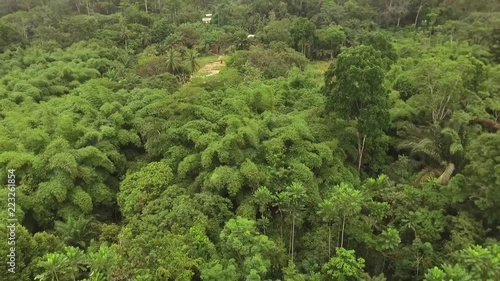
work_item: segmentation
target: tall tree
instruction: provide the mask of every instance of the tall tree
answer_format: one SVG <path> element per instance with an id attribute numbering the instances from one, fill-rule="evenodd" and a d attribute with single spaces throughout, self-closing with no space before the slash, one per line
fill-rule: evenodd
<path id="1" fill-rule="evenodd" d="M 273 197 L 275 197 L 267 187 L 263 186 L 261 186 L 255 192 L 253 196 L 254 201 L 257 206 L 258 206 L 261 217 L 260 221 L 262 222 L 262 226 L 264 231 L 264 234 L 266 234 L 266 228 L 270 218 L 270 215 L 268 209 L 272 203 L 276 199 Z"/>
<path id="2" fill-rule="evenodd" d="M 310 57 L 311 47 L 314 41 L 314 38 L 316 27 L 314 23 L 305 18 L 296 18 L 292 23 L 290 30 L 291 35 L 293 39 L 294 45 L 297 51 L 301 51 L 306 57 Z"/>
<path id="3" fill-rule="evenodd" d="M 176 50 L 172 48 L 171 48 L 167 51 L 166 58 L 166 64 L 168 72 L 169 72 L 173 74 L 177 73 L 181 67 L 182 61 L 182 57 L 180 53 Z"/>
<path id="4" fill-rule="evenodd" d="M 325 83 L 324 92 L 327 97 L 327 108 L 335 113 L 340 117 L 353 122 L 356 133 L 357 147 L 357 168 L 361 172 L 364 158 L 368 143 L 374 145 L 378 142 L 383 142 L 384 131 L 389 127 L 389 97 L 388 92 L 383 85 L 384 79 L 383 67 L 384 63 L 380 53 L 376 51 L 373 47 L 363 45 L 347 49 L 339 55 L 337 62 L 332 64 L 325 74 Z"/>
<path id="5" fill-rule="evenodd" d="M 186 51 L 186 56 L 188 64 L 189 64 L 190 72 L 193 73 L 197 70 L 200 66 L 198 62 L 199 53 L 194 49 L 190 49 Z"/>
<path id="6" fill-rule="evenodd" d="M 336 219 L 336 211 L 337 207 L 334 203 L 329 197 L 328 199 L 324 199 L 323 202 L 320 203 L 318 207 L 319 207 L 318 215 L 320 215 L 323 221 L 325 221 L 328 225 L 328 239 L 327 237 L 328 245 L 328 255 L 330 259 L 331 257 L 331 253 L 332 227 L 333 223 Z"/>
<path id="7" fill-rule="evenodd" d="M 335 25 L 331 25 L 326 28 L 322 29 L 317 29 L 316 32 L 317 43 L 319 48 L 328 50 L 330 54 L 330 60 L 337 55 L 346 39 L 346 35 L 342 27 Z"/>
<path id="8" fill-rule="evenodd" d="M 303 184 L 297 182 L 293 182 L 290 186 L 289 184 L 284 191 L 278 194 L 278 199 L 284 207 L 285 212 L 289 214 L 291 222 L 290 223 L 290 246 L 289 251 L 292 263 L 293 262 L 294 256 L 295 233 L 296 223 L 299 215 L 305 206 L 305 202 L 307 195 L 305 190 Z"/>
<path id="9" fill-rule="evenodd" d="M 359 191 L 355 189 L 350 185 L 346 183 L 342 183 L 339 185 L 335 186 L 331 199 L 332 202 L 336 207 L 335 213 L 340 220 L 341 224 L 340 235 L 340 247 L 343 248 L 344 246 L 344 238 L 345 234 L 346 224 L 349 219 L 354 217 L 360 213 L 361 211 L 363 200 L 363 194 Z"/>

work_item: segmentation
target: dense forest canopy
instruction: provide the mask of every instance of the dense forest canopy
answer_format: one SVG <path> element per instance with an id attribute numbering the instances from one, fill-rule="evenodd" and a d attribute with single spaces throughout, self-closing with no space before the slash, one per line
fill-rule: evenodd
<path id="1" fill-rule="evenodd" d="M 431 281 L 500 280 L 500 0 L 131 0 L 0 0 L 0 178 L 3 216 L 0 225 L 2 262 L 0 280 L 170 281 L 219 281 L 422 280 Z M 8 210 L 11 196 L 15 195 L 15 211 Z"/>

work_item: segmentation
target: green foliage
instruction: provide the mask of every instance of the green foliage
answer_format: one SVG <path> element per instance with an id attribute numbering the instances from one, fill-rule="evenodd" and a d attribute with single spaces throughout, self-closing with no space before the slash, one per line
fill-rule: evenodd
<path id="1" fill-rule="evenodd" d="M 224 254 L 224 258 L 221 262 L 215 262 L 206 266 L 206 269 L 202 270 L 202 280 L 213 280 L 218 276 L 225 280 L 231 276 L 237 279 L 243 278 L 246 280 L 262 280 L 271 267 L 270 258 L 274 250 L 275 246 L 274 242 L 270 241 L 267 236 L 259 234 L 256 230 L 254 221 L 249 220 L 239 217 L 229 220 L 220 235 L 221 243 L 221 249 Z M 228 274 L 223 277 L 221 274 Z"/>
<path id="2" fill-rule="evenodd" d="M 279 42 L 274 42 L 268 50 L 261 47 L 254 47 L 247 51 L 239 51 L 234 54 L 228 63 L 228 65 L 237 69 L 243 73 L 246 71 L 245 67 L 249 65 L 261 71 L 263 76 L 266 78 L 275 78 L 281 76 L 285 76 L 292 67 L 298 67 L 302 69 L 306 66 L 307 60 L 304 56 L 283 44 Z"/>
<path id="3" fill-rule="evenodd" d="M 69 266 L 68 258 L 64 255 L 57 253 L 51 253 L 46 255 L 44 261 L 40 262 L 39 266 L 44 270 L 44 273 L 36 276 L 34 280 L 42 280 L 40 281 L 50 280 L 52 281 L 57 280 L 70 273 L 71 269 Z"/>
<path id="4" fill-rule="evenodd" d="M 290 31 L 291 21 L 288 19 L 283 19 L 278 21 L 272 21 L 267 24 L 257 36 L 262 43 L 266 44 L 270 44 L 273 42 L 282 42 L 288 45 L 291 45 L 291 35 Z"/>
<path id="5" fill-rule="evenodd" d="M 496 280 L 500 275 L 500 266 L 498 261 L 499 255 L 499 246 L 497 244 L 484 247 L 476 245 L 459 251 L 456 259 L 457 263 L 453 264 L 443 264 L 440 268 L 436 267 L 429 269 L 426 275 L 426 280 Z"/>
<path id="6" fill-rule="evenodd" d="M 127 176 L 124 180 L 121 186 L 121 190 L 119 194 L 118 201 L 125 215 L 128 216 L 137 215 L 141 214 L 143 208 L 151 201 L 157 198 L 161 193 L 169 184 L 173 177 L 172 169 L 160 161 L 155 163 L 151 163 L 140 170 Z"/>
<path id="7" fill-rule="evenodd" d="M 314 34 L 317 27 L 312 22 L 305 18 L 300 17 L 294 19 L 291 25 L 290 30 L 291 37 L 293 41 L 294 46 L 297 51 L 301 51 L 306 57 L 310 57 L 310 47 L 314 40 Z"/>
<path id="8" fill-rule="evenodd" d="M 0 244 L 0 250 L 8 255 L 15 245 L 16 273 L 11 275 L 5 262 L 0 280 L 181 280 L 500 280 L 498 260 L 499 185 L 500 71 L 498 64 L 498 1 L 333 0 L 232 1 L 226 0 L 104 1 L 20 0 L 0 2 L 0 171 L 1 184 L 15 183 L 16 242 Z M 0 197 L 9 199 L 0 210 L 12 212 L 13 187 L 1 188 Z M 4 224 L 0 226 L 1 235 L 9 238 L 11 230 Z M 7 172 L 14 168 L 15 179 Z"/>
<path id="9" fill-rule="evenodd" d="M 385 144 L 384 136 L 384 132 L 389 126 L 389 100 L 388 93 L 383 84 L 384 75 L 383 70 L 383 61 L 378 51 L 368 46 L 359 46 L 348 49 L 341 53 L 335 63 L 332 63 L 325 75 L 325 86 L 323 90 L 327 98 L 327 108 L 335 113 L 340 117 L 354 122 L 358 153 L 357 158 L 358 170 L 361 170 L 363 158 L 365 154 L 365 147 L 368 147 L 368 151 L 373 150 L 376 154 L 371 156 L 373 159 L 378 154 L 383 153 Z"/>
<path id="10" fill-rule="evenodd" d="M 500 63 L 500 30 L 499 28 L 495 28 L 492 32 L 490 47 L 490 52 L 493 56 L 494 61 L 498 63 Z"/>
<path id="11" fill-rule="evenodd" d="M 375 32 L 371 32 L 373 33 L 368 33 L 364 35 L 360 38 L 360 43 L 364 45 L 370 46 L 381 53 L 383 58 L 387 60 L 386 65 L 387 63 L 387 68 L 390 68 L 390 65 L 397 60 L 397 55 L 393 46 L 389 38 L 385 35 L 381 33 Z"/>
<path id="12" fill-rule="evenodd" d="M 335 25 L 331 25 L 326 28 L 322 29 L 316 29 L 316 37 L 318 42 L 317 47 L 322 51 L 326 50 L 330 55 L 330 59 L 336 56 L 340 50 L 340 48 L 346 40 L 346 35 L 342 27 Z"/>
<path id="13" fill-rule="evenodd" d="M 86 248 L 92 238 L 96 235 L 95 230 L 95 223 L 90 219 L 81 216 L 77 218 L 68 217 L 65 222 L 56 221 L 54 227 L 57 233 L 62 239 L 66 244 L 71 245 L 78 246 L 81 248 Z"/>
<path id="14" fill-rule="evenodd" d="M 322 266 L 325 274 L 328 279 L 326 280 L 357 280 L 362 274 L 365 262 L 364 258 L 356 258 L 354 250 L 346 250 L 342 248 L 337 248 L 336 251 L 335 257 L 331 258 L 329 262 Z"/>
<path id="15" fill-rule="evenodd" d="M 11 222 L 7 223 L 2 222 L 0 232 L 2 236 L 6 238 L 4 243 L 0 244 L 0 250 L 5 254 L 5 263 L 2 267 L 5 273 L 0 274 L 5 281 L 12 281 L 21 279 L 25 280 L 29 280 L 33 278 L 35 271 L 35 261 L 45 254 L 47 251 L 58 248 L 57 240 L 52 241 L 46 245 L 40 245 L 46 241 L 40 242 L 42 233 L 37 233 L 34 238 L 23 225 L 15 223 L 15 245 L 11 241 L 13 240 L 7 240 L 11 235 Z M 14 264 L 10 265 L 8 263 L 12 261 L 10 256 L 12 256 L 11 248 L 15 248 L 15 258 Z M 14 274 L 8 271 L 6 271 L 13 266 L 15 267 Z M 2 208 L 2 212 L 7 213 L 6 209 Z M 47 246 L 47 249 L 43 249 L 43 246 Z"/>
<path id="16" fill-rule="evenodd" d="M 475 139 L 466 153 L 467 157 L 471 162 L 463 172 L 467 176 L 466 191 L 473 198 L 474 204 L 483 212 L 483 218 L 490 223 L 495 223 L 499 218 L 496 206 L 499 200 L 495 188 L 498 184 L 500 179 L 498 175 L 499 163 L 499 159 L 498 154 L 500 142 L 500 133 L 489 134 L 485 133 Z"/>

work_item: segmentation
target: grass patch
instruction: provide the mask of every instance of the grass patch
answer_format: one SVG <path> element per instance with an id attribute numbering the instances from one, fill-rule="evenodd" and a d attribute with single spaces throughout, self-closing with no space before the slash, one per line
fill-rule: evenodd
<path id="1" fill-rule="evenodd" d="M 313 61 L 307 65 L 307 70 L 311 72 L 316 80 L 323 85 L 324 81 L 324 75 L 325 73 L 328 69 L 331 63 L 331 61 Z"/>
<path id="2" fill-rule="evenodd" d="M 200 67 L 202 67 L 207 64 L 211 63 L 216 62 L 219 56 L 217 55 L 212 55 L 208 56 L 204 56 L 197 59 L 199 60 L 197 60 Z"/>
<path id="3" fill-rule="evenodd" d="M 220 60 L 221 60 L 225 62 L 229 57 L 230 56 L 211 55 L 209 56 L 205 56 L 198 59 L 198 63 L 199 67 L 197 71 L 193 74 L 193 78 L 196 77 L 204 77 L 209 76 L 216 75 L 218 74 L 213 71 L 217 72 L 223 69 L 223 65 L 220 65 Z"/>

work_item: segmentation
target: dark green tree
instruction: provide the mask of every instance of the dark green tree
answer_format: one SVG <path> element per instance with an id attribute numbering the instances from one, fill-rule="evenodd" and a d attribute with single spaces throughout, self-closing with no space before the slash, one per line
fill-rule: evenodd
<path id="1" fill-rule="evenodd" d="M 324 92 L 327 98 L 327 108 L 335 113 L 340 117 L 352 122 L 355 132 L 357 147 L 357 167 L 360 172 L 362 170 L 363 160 L 367 150 L 371 143 L 375 148 L 377 143 L 384 142 L 384 132 L 389 126 L 389 109 L 390 105 L 388 92 L 383 85 L 384 78 L 383 67 L 383 62 L 379 52 L 368 46 L 360 46 L 347 49 L 339 55 L 337 62 L 333 63 L 325 74 L 325 83 Z M 378 151 L 378 153 L 383 153 L 383 151 Z"/>

